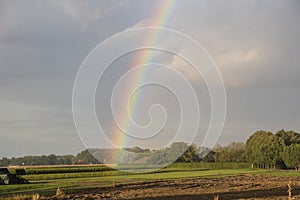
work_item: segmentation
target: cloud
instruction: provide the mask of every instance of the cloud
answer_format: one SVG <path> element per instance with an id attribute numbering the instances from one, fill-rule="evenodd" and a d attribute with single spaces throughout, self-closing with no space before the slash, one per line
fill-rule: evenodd
<path id="1" fill-rule="evenodd" d="M 271 81 L 276 88 L 280 84 L 285 85 L 287 81 L 291 81 L 291 75 L 296 82 L 295 72 L 300 73 L 300 69 L 295 69 L 296 63 L 300 63 L 299 52 L 295 49 L 299 49 L 300 43 L 296 36 L 300 33 L 300 26 L 295 26 L 291 24 L 298 24 L 297 20 L 300 16 L 299 11 L 299 5 L 294 2 L 287 4 L 279 1 L 269 2 L 254 1 L 248 2 L 227 2 L 225 6 L 222 2 L 210 1 L 202 2 L 188 2 L 182 3 L 178 8 L 180 12 L 173 13 L 171 21 L 168 25 L 168 27 L 181 31 L 191 36 L 206 48 L 219 67 L 227 85 L 230 87 L 251 87 L 254 85 L 263 85 L 270 88 L 268 81 Z M 285 13 L 285 15 L 278 15 L 278 13 Z"/>
<path id="2" fill-rule="evenodd" d="M 12 1 L 0 1 L 0 88 L 1 92 L 0 105 L 1 111 L 0 120 L 1 126 L 0 135 L 10 132 L 8 144 L 21 144 L 24 140 L 32 153 L 52 153 L 54 143 L 40 142 L 44 145 L 31 143 L 39 137 L 51 140 L 63 140 L 54 147 L 62 152 L 80 151 L 82 147 L 76 138 L 71 113 L 72 88 L 76 73 L 85 56 L 100 42 L 115 34 L 131 28 L 152 25 L 157 19 L 157 14 L 155 9 L 160 1 L 141 1 L 137 0 L 129 1 L 37 1 L 31 0 L 26 2 Z M 299 131 L 298 124 L 300 115 L 298 103 L 300 99 L 299 90 L 300 81 L 299 76 L 300 50 L 299 2 L 295 1 L 284 2 L 280 1 L 221 1 L 208 0 L 206 1 L 177 1 L 168 21 L 164 25 L 168 28 L 172 28 L 190 35 L 206 48 L 218 66 L 225 82 L 228 95 L 228 115 L 229 121 L 225 130 L 231 137 L 235 137 L 242 132 L 243 136 L 236 138 L 245 138 L 245 135 L 256 129 L 263 128 L 278 129 L 291 127 Z M 170 55 L 156 53 L 155 59 L 176 68 L 193 82 L 201 81 L 184 61 L 178 57 Z M 16 155 L 20 152 L 15 151 L 12 145 L 8 146 L 1 142 L 2 151 L 9 155 Z M 185 44 L 167 39 L 162 42 L 179 49 Z M 63 144 L 68 140 L 75 141 L 71 144 Z M 50 139 L 55 131 L 57 138 Z M 223 139 L 223 141 L 235 140 L 235 138 Z M 188 52 L 196 56 L 197 52 Z M 57 134 L 64 133 L 64 137 Z"/>
<path id="3" fill-rule="evenodd" d="M 92 18 L 99 19 L 100 15 L 99 11 L 97 15 L 95 14 L 98 12 L 91 12 L 91 7 L 90 9 L 88 1 L 72 1 L 64 0 L 61 2 L 65 13 L 69 16 L 74 19 L 78 19 L 86 16 L 91 19 Z"/>
<path id="4" fill-rule="evenodd" d="M 146 10 L 151 7 L 151 3 L 143 3 L 136 1 L 113 2 L 109 1 L 49 1 L 39 2 L 34 0 L 25 2 L 1 1 L 0 36 L 0 88 L 1 92 L 0 105 L 1 109 L 0 122 L 2 126 L 0 134 L 10 133 L 10 138 L 8 144 L 18 144 L 25 140 L 31 152 L 42 153 L 53 153 L 53 144 L 57 153 L 75 153 L 83 149 L 81 144 L 77 137 L 72 117 L 72 88 L 76 73 L 81 63 L 86 56 L 95 46 L 108 37 L 133 25 L 150 13 Z M 41 142 L 46 147 L 41 149 L 37 138 L 51 138 L 54 134 L 62 140 L 56 144 Z M 1 143 L 2 152 L 7 152 L 7 156 L 20 154 L 19 150 L 14 149 L 12 145 L 8 146 Z M 57 136 L 62 132 L 65 136 Z M 67 145 L 65 141 L 71 141 Z"/>
<path id="5" fill-rule="evenodd" d="M 257 62 L 257 61 L 262 58 L 259 57 L 259 53 L 258 51 L 253 49 L 254 50 L 244 51 L 246 52 L 241 51 L 229 52 L 225 52 L 225 53 L 220 55 L 217 59 L 219 63 L 222 63 L 222 66 L 226 68 L 229 67 L 242 67 L 249 64 Z"/>
<path id="6" fill-rule="evenodd" d="M 296 100 L 300 100 L 299 89 L 300 81 L 299 77 L 300 71 L 299 65 L 300 61 L 300 41 L 298 37 L 300 30 L 298 19 L 300 18 L 300 4 L 294 0 L 287 4 L 280 1 L 267 2 L 263 1 L 234 2 L 206 1 L 199 2 L 180 2 L 166 27 L 183 32 L 191 36 L 206 48 L 218 66 L 225 82 L 228 96 L 228 116 L 229 122 L 225 128 L 224 133 L 230 133 L 221 138 L 220 142 L 225 141 L 230 142 L 234 138 L 245 139 L 254 131 L 258 129 L 268 129 L 274 131 L 282 128 L 299 130 L 297 124 L 299 120 L 299 110 L 295 103 Z M 198 81 L 188 64 L 179 58 L 173 55 L 172 60 L 164 62 L 181 71 L 189 80 Z M 134 27 L 142 27 L 152 23 L 154 18 L 149 17 L 137 23 Z M 193 55 L 196 52 L 188 52 Z"/>
<path id="7" fill-rule="evenodd" d="M 300 74 L 300 69 L 296 67 L 300 60 L 299 53 L 300 40 L 296 39 L 300 32 L 300 26 L 292 25 L 298 23 L 297 19 L 300 17 L 299 10 L 299 4 L 295 2 L 290 2 L 289 5 L 279 1 L 269 2 L 259 1 L 241 2 L 200 1 L 202 2 L 177 2 L 174 10 L 165 26 L 185 33 L 193 38 L 201 44 L 210 54 L 218 66 L 221 72 L 227 86 L 235 88 L 263 87 L 267 88 L 272 87 L 285 87 L 288 83 L 290 87 L 300 83 L 295 74 Z M 137 23 L 129 28 L 133 28 L 153 26 L 159 22 L 156 15 L 151 15 L 142 19 Z M 186 73 L 193 79 L 192 73 L 186 65 L 176 57 L 173 57 L 175 65 L 180 65 L 181 70 L 186 69 Z M 182 46 L 178 41 L 167 41 L 173 45 Z M 283 15 L 278 15 L 278 13 L 286 13 Z M 194 54 L 197 52 L 189 52 L 189 54 Z"/>

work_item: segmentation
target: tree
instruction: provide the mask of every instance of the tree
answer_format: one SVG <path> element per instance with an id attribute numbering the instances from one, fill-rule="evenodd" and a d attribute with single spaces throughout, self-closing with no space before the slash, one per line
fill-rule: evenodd
<path id="1" fill-rule="evenodd" d="M 147 162 L 149 163 L 158 165 L 168 163 L 167 155 L 167 151 L 164 147 L 163 149 L 156 150 L 151 153 L 149 158 Z"/>
<path id="2" fill-rule="evenodd" d="M 273 167 L 274 169 L 276 165 L 281 159 L 280 155 L 283 149 L 282 144 L 281 146 L 279 138 L 272 134 L 264 138 L 262 138 L 261 143 L 258 150 L 260 154 L 261 163 L 265 164 L 264 165 L 264 168 L 268 168 Z"/>
<path id="3" fill-rule="evenodd" d="M 293 131 L 287 131 L 286 133 L 286 131 L 282 129 L 283 130 L 278 131 L 275 135 L 276 136 L 279 138 L 282 144 L 288 146 L 292 144 L 296 144 L 294 143 L 300 144 L 300 134 Z"/>
<path id="4" fill-rule="evenodd" d="M 148 149 L 143 149 L 137 146 L 130 148 L 124 148 L 124 150 L 135 153 L 148 153 L 151 151 Z"/>
<path id="5" fill-rule="evenodd" d="M 52 154 L 48 156 L 47 155 L 48 164 L 51 165 L 56 165 L 57 163 L 57 159 L 56 155 Z"/>
<path id="6" fill-rule="evenodd" d="M 287 155 L 289 155 L 289 148 L 286 149 L 284 154 L 283 153 L 285 148 L 295 144 L 300 144 L 300 134 L 293 131 L 288 131 L 280 130 L 274 135 L 270 132 L 262 131 L 258 131 L 253 134 L 249 138 L 246 143 L 246 154 L 247 160 L 253 164 L 254 166 L 258 166 L 260 168 L 268 168 L 278 166 L 282 168 L 287 166 L 291 166 L 291 163 L 287 164 L 286 162 L 291 162 Z M 285 155 L 285 162 L 282 156 Z"/>
<path id="7" fill-rule="evenodd" d="M 212 150 L 215 152 L 218 152 L 222 150 L 223 148 L 220 144 L 216 144 L 213 148 Z"/>
<path id="8" fill-rule="evenodd" d="M 94 156 L 90 154 L 89 150 L 85 150 L 81 152 L 76 155 L 77 161 L 78 163 L 79 161 L 83 164 L 98 164 L 100 163 Z"/>
<path id="9" fill-rule="evenodd" d="M 199 151 L 196 145 L 188 145 L 187 143 L 181 142 L 174 142 L 176 143 L 172 143 L 170 147 L 164 148 L 157 150 L 153 151 L 150 155 L 148 162 L 152 164 L 165 164 L 175 162 L 195 162 L 199 161 Z"/>
<path id="10" fill-rule="evenodd" d="M 197 147 L 195 147 L 197 146 L 193 144 L 189 146 L 188 146 L 187 150 L 175 161 L 178 162 L 198 162 L 199 160 L 199 151 Z"/>
<path id="11" fill-rule="evenodd" d="M 280 130 L 274 135 L 279 138 L 281 146 L 281 150 L 283 151 L 283 150 L 286 146 L 290 146 L 292 144 L 300 144 L 300 134 L 293 131 L 286 131 L 282 129 L 283 130 Z M 284 163 L 283 159 L 281 155 L 280 158 L 276 165 L 278 165 L 282 168 L 286 168 L 287 166 L 285 162 Z"/>
<path id="12" fill-rule="evenodd" d="M 258 166 L 260 168 L 268 168 L 273 167 L 274 169 L 276 165 L 281 159 L 280 154 L 282 151 L 283 147 L 280 138 L 274 135 L 270 132 L 262 131 L 258 131 L 249 137 L 249 138 L 246 143 L 246 154 L 247 160 L 253 164 L 254 166 Z"/>
<path id="13" fill-rule="evenodd" d="M 249 138 L 246 142 L 246 152 L 245 150 L 247 160 L 253 164 L 254 165 L 260 167 L 260 165 L 265 163 L 264 159 L 261 154 L 261 147 L 265 141 L 267 141 L 269 137 L 273 135 L 271 132 L 261 131 L 257 131 L 249 137 Z"/>
<path id="14" fill-rule="evenodd" d="M 61 156 L 58 156 L 57 163 L 58 164 L 67 165 L 71 165 L 72 163 L 72 158 L 75 156 L 71 155 L 65 155 Z"/>
<path id="15" fill-rule="evenodd" d="M 234 142 L 225 147 L 220 149 L 215 155 L 216 162 L 246 162 L 245 151 L 245 144 L 240 142 Z"/>
<path id="16" fill-rule="evenodd" d="M 5 157 L 1 159 L 0 162 L 0 166 L 6 166 L 10 165 L 10 159 L 9 159 Z"/>
<path id="17" fill-rule="evenodd" d="M 287 167 L 291 168 L 295 168 L 297 171 L 300 165 L 300 144 L 291 144 L 291 145 L 284 147 L 282 154 L 282 158 Z"/>

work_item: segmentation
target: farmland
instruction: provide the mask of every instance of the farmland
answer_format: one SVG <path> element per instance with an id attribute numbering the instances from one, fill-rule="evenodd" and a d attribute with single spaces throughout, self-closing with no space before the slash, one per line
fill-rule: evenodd
<path id="1" fill-rule="evenodd" d="M 176 163 L 169 166 L 153 172 L 137 174 L 119 171 L 107 167 L 102 165 L 42 167 L 27 167 L 26 170 L 27 175 L 23 176 L 31 182 L 31 184 L 25 185 L 4 185 L 0 186 L 0 194 L 2 198 L 6 198 L 21 194 L 31 195 L 35 193 L 38 193 L 46 198 L 46 196 L 54 196 L 58 187 L 67 195 L 71 195 L 70 198 L 83 199 L 82 195 L 89 196 L 93 199 L 98 199 L 101 197 L 108 199 L 120 198 L 136 199 L 150 198 L 157 197 L 159 191 L 159 195 L 164 196 L 173 196 L 175 189 L 178 196 L 194 195 L 186 199 L 192 199 L 198 195 L 206 196 L 208 199 L 212 199 L 213 194 L 227 195 L 234 195 L 228 192 L 238 191 L 243 187 L 245 197 L 250 196 L 246 192 L 250 192 L 256 191 L 253 196 L 259 197 L 263 196 L 265 190 L 270 196 L 272 189 L 277 188 L 274 195 L 285 195 L 287 190 L 287 185 L 290 179 L 293 181 L 294 191 L 295 194 L 299 193 L 300 173 L 293 171 L 268 171 L 260 169 L 251 169 L 247 167 L 250 164 L 244 163 L 239 164 L 235 163 Z M 131 166 L 120 166 L 120 168 L 128 168 Z M 133 166 L 136 167 L 145 167 L 143 166 Z"/>

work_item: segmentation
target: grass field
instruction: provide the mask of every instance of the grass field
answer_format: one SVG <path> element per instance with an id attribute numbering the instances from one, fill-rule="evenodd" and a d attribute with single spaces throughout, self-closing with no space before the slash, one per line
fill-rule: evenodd
<path id="1" fill-rule="evenodd" d="M 54 195 L 56 190 L 58 187 L 68 193 L 73 193 L 80 190 L 85 189 L 109 187 L 112 187 L 124 184 L 133 184 L 146 181 L 153 181 L 173 179 L 195 179 L 201 177 L 212 178 L 245 174 L 273 175 L 276 176 L 300 176 L 299 172 L 289 171 L 270 171 L 246 168 L 247 164 L 229 164 L 226 166 L 223 162 L 222 166 L 218 166 L 218 164 L 196 163 L 185 164 L 180 163 L 180 164 L 177 163 L 157 171 L 141 174 L 137 174 L 122 172 L 103 166 L 85 166 L 77 167 L 78 166 L 61 167 L 26 168 L 27 175 L 22 176 L 31 182 L 31 184 L 23 185 L 0 185 L 0 195 L 10 195 L 22 193 L 32 194 L 37 193 L 44 195 Z M 218 169 L 219 167 L 227 167 L 228 169 Z M 244 168 L 232 169 L 236 167 L 242 167 Z M 121 166 L 125 168 L 129 166 Z"/>

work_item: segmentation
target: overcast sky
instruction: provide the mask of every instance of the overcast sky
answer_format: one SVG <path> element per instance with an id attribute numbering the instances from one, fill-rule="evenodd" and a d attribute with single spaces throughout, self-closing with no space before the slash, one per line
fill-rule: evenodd
<path id="1" fill-rule="evenodd" d="M 0 4 L 0 132 L 0 157 L 48 154 L 74 154 L 85 148 L 77 134 L 72 115 L 72 91 L 77 71 L 85 58 L 94 47 L 107 38 L 132 28 L 152 25 L 157 18 L 160 1 L 142 1 L 138 0 L 118 1 L 36 1 L 30 0 L 26 1 L 2 0 Z M 205 47 L 219 68 L 226 88 L 227 98 L 227 114 L 224 128 L 218 143 L 224 145 L 234 141 L 245 141 L 255 130 L 269 130 L 273 132 L 280 129 L 300 131 L 300 38 L 300 1 L 216 1 L 209 0 L 205 1 L 175 1 L 168 20 L 162 26 L 180 31 L 192 37 Z M 163 53 L 156 56 L 156 60 L 174 67 L 179 66 L 200 95 L 204 90 L 201 78 L 195 79 L 190 70 L 182 69 L 184 65 L 178 61 L 178 57 Z M 160 97 L 169 103 L 170 113 L 179 111 L 171 107 L 177 103 L 160 89 L 149 88 L 148 92 L 141 93 L 144 98 L 145 108 Z M 130 63 L 130 54 L 128 57 L 119 60 L 107 74 L 107 80 L 102 89 L 111 91 L 115 79 L 123 74 L 120 66 Z M 162 133 L 159 144 L 152 141 L 142 143 L 141 147 L 156 148 L 166 142 Z M 164 130 L 166 134 L 176 128 L 179 119 L 172 115 L 169 119 L 170 125 Z M 205 110 L 207 101 L 203 99 L 204 121 L 209 118 L 209 109 Z M 106 113 L 105 107 L 98 105 L 97 113 Z M 195 138 L 195 144 L 202 144 L 201 136 Z M 97 95 L 97 99 L 101 100 L 101 95 Z M 106 121 L 102 115 L 104 126 Z M 170 41 L 171 45 L 177 42 Z M 144 108 L 138 111 L 145 112 Z"/>

